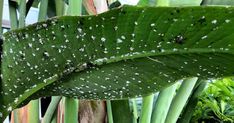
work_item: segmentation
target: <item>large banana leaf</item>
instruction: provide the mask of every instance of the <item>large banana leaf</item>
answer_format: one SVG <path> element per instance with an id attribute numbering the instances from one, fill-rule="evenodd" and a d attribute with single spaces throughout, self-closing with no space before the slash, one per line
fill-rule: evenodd
<path id="1" fill-rule="evenodd" d="M 1 69 L 2 75 L 0 91 L 0 115 L 3 120 L 9 112 L 23 103 L 29 100 L 44 96 L 60 95 L 85 99 L 117 99 L 134 97 L 144 95 L 158 91 L 172 84 L 177 80 L 189 77 L 197 76 L 203 79 L 232 76 L 234 72 L 234 21 L 233 16 L 234 8 L 216 7 L 199 7 L 171 8 L 163 7 L 159 8 L 149 7 L 139 7 L 125 6 L 96 16 L 81 16 L 83 17 L 70 16 L 58 17 L 20 29 L 9 32 L 4 35 L 3 51 Z"/>

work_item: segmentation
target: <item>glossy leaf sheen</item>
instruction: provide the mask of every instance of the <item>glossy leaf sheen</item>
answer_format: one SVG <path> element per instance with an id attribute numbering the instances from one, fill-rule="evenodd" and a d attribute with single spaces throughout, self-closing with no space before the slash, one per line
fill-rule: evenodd
<path id="1" fill-rule="evenodd" d="M 172 84 L 177 80 L 189 77 L 197 76 L 206 79 L 233 75 L 234 69 L 233 65 L 234 59 L 234 36 L 233 32 L 234 22 L 233 16 L 234 8 L 216 7 L 196 7 L 174 8 L 160 7 L 162 8 L 125 6 L 96 16 L 66 16 L 50 19 L 46 21 L 35 24 L 22 29 L 12 31 L 4 35 L 5 39 L 3 46 L 2 73 L 0 109 L 4 117 L 12 110 L 24 102 L 43 96 L 61 95 L 83 99 L 114 99 L 127 98 L 144 95 L 158 91 Z"/>

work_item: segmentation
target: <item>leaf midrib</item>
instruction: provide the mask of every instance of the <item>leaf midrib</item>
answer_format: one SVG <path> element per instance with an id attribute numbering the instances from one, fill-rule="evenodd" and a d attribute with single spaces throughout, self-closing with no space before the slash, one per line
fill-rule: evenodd
<path id="1" fill-rule="evenodd" d="M 194 54 L 212 53 L 219 53 L 234 54 L 232 53 L 234 50 L 225 48 L 223 50 L 219 49 L 212 48 L 212 49 L 202 48 L 192 48 L 186 49 L 188 50 L 174 48 L 174 50 L 178 50 L 176 51 L 164 49 L 160 49 L 165 51 L 161 52 L 157 52 L 153 50 L 152 51 L 134 52 L 120 55 L 116 56 L 113 58 L 100 58 L 92 62 L 91 60 L 91 64 L 92 63 L 95 65 L 101 65 L 105 63 L 109 63 L 118 62 L 123 60 L 127 60 L 132 59 L 144 57 L 156 56 L 171 55 Z M 98 61 L 102 59 L 106 59 L 105 62 L 100 62 Z"/>

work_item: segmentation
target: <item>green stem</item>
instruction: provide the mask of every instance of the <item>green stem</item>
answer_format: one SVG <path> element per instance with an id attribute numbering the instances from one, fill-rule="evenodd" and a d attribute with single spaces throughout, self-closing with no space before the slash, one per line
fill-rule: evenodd
<path id="1" fill-rule="evenodd" d="M 32 100 L 28 105 L 28 123 L 39 123 L 40 122 L 39 118 L 40 120 L 39 115 L 40 111 L 38 110 L 40 109 L 39 106 L 39 101 L 37 100 Z"/>
<path id="2" fill-rule="evenodd" d="M 65 104 L 64 119 L 64 123 L 77 123 L 78 121 L 78 106 L 79 108 L 78 104 L 78 100 L 77 99 L 69 98 L 65 98 L 65 102 L 64 106 Z"/>
<path id="3" fill-rule="evenodd" d="M 106 101 L 107 105 L 107 111 L 108 119 L 108 123 L 113 123 L 113 118 L 112 111 L 111 104 L 110 100 L 108 100 Z"/>
<path id="4" fill-rule="evenodd" d="M 43 119 L 43 123 L 50 123 L 52 120 L 53 115 L 56 114 L 55 111 L 56 110 L 61 99 L 61 97 L 57 96 L 53 96 L 51 101 L 49 105 L 47 110 Z"/>
<path id="5" fill-rule="evenodd" d="M 156 0 L 156 6 L 169 6 L 170 2 L 170 0 Z"/>
<path id="6" fill-rule="evenodd" d="M 180 114 L 183 109 L 183 108 L 185 105 L 198 79 L 199 78 L 195 77 L 193 78 L 189 78 L 184 80 L 181 85 L 176 95 L 173 100 L 169 109 L 165 123 L 176 123 L 177 119 L 178 119 Z"/>
<path id="7" fill-rule="evenodd" d="M 19 13 L 19 28 L 21 28 L 25 26 L 25 22 L 26 12 L 26 0 L 20 0 Z"/>
<path id="8" fill-rule="evenodd" d="M 200 6 L 200 5 L 203 0 L 171 0 L 170 5 L 171 6 Z"/>
<path id="9" fill-rule="evenodd" d="M 154 94 L 150 94 L 152 95 L 149 95 L 145 97 L 143 97 L 142 111 L 141 112 L 140 123 L 150 123 L 151 119 L 151 117 L 153 105 Z"/>
<path id="10" fill-rule="evenodd" d="M 82 0 L 69 0 L 69 8 L 68 12 L 69 10 L 69 15 L 75 15 L 73 16 L 77 15 L 81 15 L 82 9 Z"/>
<path id="11" fill-rule="evenodd" d="M 10 18 L 11 30 L 16 29 L 17 29 L 18 25 L 17 12 L 16 13 L 17 3 L 11 0 L 8 0 L 9 6 L 9 14 Z"/>
<path id="12" fill-rule="evenodd" d="M 195 110 L 195 108 L 199 99 L 198 98 L 203 91 L 206 86 L 207 82 L 205 81 L 200 81 L 198 84 L 198 85 L 194 90 L 188 103 L 183 112 L 182 116 L 181 116 L 179 121 L 177 122 L 182 123 L 190 123 L 190 121 Z"/>
<path id="13" fill-rule="evenodd" d="M 133 118 L 132 118 L 133 116 L 131 112 L 129 104 L 129 100 L 113 100 L 115 101 L 111 101 L 111 105 L 112 109 L 113 119 L 114 123 L 131 123 Z"/>
<path id="14" fill-rule="evenodd" d="M 59 119 L 60 117 L 59 122 L 59 123 L 63 123 L 64 122 L 63 119 L 64 121 L 63 116 L 65 105 L 65 98 L 67 97 L 62 97 L 62 100 L 61 100 L 58 108 L 60 109 L 59 115 L 60 113 Z M 62 113 L 62 111 L 63 111 L 63 112 Z"/>
<path id="15" fill-rule="evenodd" d="M 19 109 L 15 109 L 13 112 L 14 116 L 13 114 L 14 118 L 14 123 L 20 123 L 20 119 L 19 118 L 20 114 Z"/>
<path id="16" fill-rule="evenodd" d="M 0 3 L 0 38 L 2 34 L 2 19 L 3 11 L 3 7 L 4 3 L 3 0 L 1 0 Z"/>
<path id="17" fill-rule="evenodd" d="M 141 6 L 148 6 L 149 4 L 149 0 L 139 0 L 138 5 Z"/>
<path id="18" fill-rule="evenodd" d="M 159 93 L 157 100 L 156 100 L 154 109 L 152 115 L 152 123 L 164 123 L 169 109 L 170 105 L 175 93 L 176 87 L 177 89 L 178 84 L 177 83 L 165 89 L 160 92 Z"/>
<path id="19" fill-rule="evenodd" d="M 64 1 L 62 0 L 55 0 L 56 10 L 56 15 L 58 16 L 62 16 L 64 13 Z"/>
<path id="20" fill-rule="evenodd" d="M 46 19 L 47 15 L 48 4 L 48 0 L 41 0 L 39 12 L 38 21 L 42 21 Z"/>
<path id="21" fill-rule="evenodd" d="M 132 105 L 133 117 L 133 123 L 137 123 L 138 117 L 138 113 L 136 101 L 135 99 L 130 100 L 132 101 Z"/>
<path id="22" fill-rule="evenodd" d="M 51 123 L 57 123 L 58 122 L 57 120 L 58 116 L 57 118 L 58 113 L 57 115 L 58 109 L 56 107 L 55 113 L 54 113 L 52 118 Z"/>

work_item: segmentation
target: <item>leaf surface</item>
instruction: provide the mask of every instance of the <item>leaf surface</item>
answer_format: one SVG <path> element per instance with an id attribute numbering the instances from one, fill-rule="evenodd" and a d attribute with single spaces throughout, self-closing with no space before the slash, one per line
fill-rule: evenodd
<path id="1" fill-rule="evenodd" d="M 2 76 L 0 102 L 0 111 L 4 118 L 11 111 L 24 102 L 44 96 L 60 95 L 85 99 L 116 99 L 129 98 L 144 95 L 158 91 L 172 84 L 176 81 L 184 78 L 197 76 L 203 79 L 224 77 L 233 75 L 234 69 L 233 65 L 234 59 L 234 36 L 233 32 L 234 30 L 233 7 L 161 7 L 157 8 L 151 7 L 140 7 L 124 6 L 121 8 L 112 10 L 108 12 L 95 16 L 66 16 L 54 18 L 20 29 L 9 32 L 4 35 L 2 66 L 1 65 Z"/>

